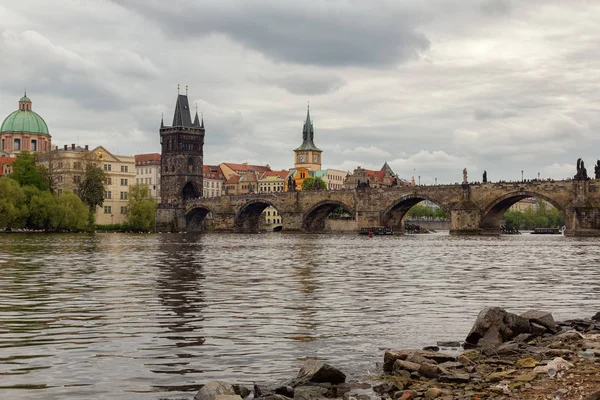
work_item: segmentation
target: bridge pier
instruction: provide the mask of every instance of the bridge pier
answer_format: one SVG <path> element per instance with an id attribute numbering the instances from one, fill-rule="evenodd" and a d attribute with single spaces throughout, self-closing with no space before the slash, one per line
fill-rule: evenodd
<path id="1" fill-rule="evenodd" d="M 477 208 L 463 206 L 463 207 L 450 210 L 450 235 L 481 235 L 483 230 L 480 226 L 481 222 L 481 211 Z"/>
<path id="2" fill-rule="evenodd" d="M 159 206 L 156 211 L 156 218 L 155 223 L 157 232 L 178 232 L 186 229 L 185 208 L 175 208 L 171 207 L 167 208 L 161 207 Z"/>
<path id="3" fill-rule="evenodd" d="M 565 211 L 565 225 L 566 227 L 565 236 L 578 237 L 595 237 L 600 236 L 600 208 L 589 206 L 576 206 L 574 207 L 567 207 Z"/>

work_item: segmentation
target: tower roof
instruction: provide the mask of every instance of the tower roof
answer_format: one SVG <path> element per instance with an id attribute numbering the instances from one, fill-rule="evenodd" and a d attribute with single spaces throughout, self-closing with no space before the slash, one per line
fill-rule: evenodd
<path id="1" fill-rule="evenodd" d="M 0 133 L 9 132 L 13 132 L 39 134 L 49 135 L 49 130 L 47 125 L 43 118 L 38 114 L 31 110 L 31 106 L 24 106 L 7 116 L 0 127 Z M 23 96 L 19 101 L 19 103 L 31 103 L 31 100 L 27 96 Z"/>
<path id="2" fill-rule="evenodd" d="M 295 150 L 304 150 L 321 151 L 314 143 L 314 127 L 312 122 L 310 118 L 310 111 L 308 106 L 307 110 L 307 114 L 303 129 L 303 144 Z"/>
<path id="3" fill-rule="evenodd" d="M 177 98 L 172 127 L 193 127 L 190 112 L 188 99 L 187 95 L 183 95 L 179 94 Z"/>

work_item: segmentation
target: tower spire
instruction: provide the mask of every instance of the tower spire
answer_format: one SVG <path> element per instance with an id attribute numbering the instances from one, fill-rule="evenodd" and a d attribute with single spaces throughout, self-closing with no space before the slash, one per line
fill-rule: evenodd
<path id="1" fill-rule="evenodd" d="M 161 112 L 161 128 L 164 128 L 164 114 L 165 113 Z"/>
<path id="2" fill-rule="evenodd" d="M 201 128 L 205 128 L 204 127 L 203 112 L 201 115 Z"/>

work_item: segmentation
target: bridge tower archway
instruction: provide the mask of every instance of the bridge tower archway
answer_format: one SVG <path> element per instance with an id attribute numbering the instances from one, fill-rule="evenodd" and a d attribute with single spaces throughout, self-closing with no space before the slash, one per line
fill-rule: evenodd
<path id="1" fill-rule="evenodd" d="M 183 186 L 182 191 L 182 197 L 183 201 L 187 201 L 201 197 L 196 187 L 193 182 L 189 181 Z"/>
<path id="2" fill-rule="evenodd" d="M 205 224 L 207 217 L 214 215 L 211 209 L 207 207 L 203 206 L 197 206 L 192 209 L 186 213 L 185 219 L 186 223 L 186 230 L 191 231 L 201 231 L 205 230 Z"/>
<path id="3" fill-rule="evenodd" d="M 535 198 L 543 200 L 555 207 L 564 219 L 565 214 L 565 210 L 557 201 L 545 195 L 531 191 L 519 191 L 505 194 L 499 197 L 486 206 L 482 213 L 481 222 L 481 233 L 485 235 L 499 235 L 501 232 L 501 224 L 505 213 L 515 204 L 522 200 L 529 198 Z"/>
<path id="4" fill-rule="evenodd" d="M 327 221 L 329 216 L 336 212 L 351 216 L 353 221 L 355 213 L 354 208 L 349 206 L 342 201 L 332 200 L 325 200 L 315 204 L 306 212 L 304 214 L 302 218 L 302 229 L 306 232 L 323 232 L 327 230 Z"/>
<path id="5" fill-rule="evenodd" d="M 284 225 L 283 217 L 278 207 L 274 202 L 264 199 L 256 199 L 246 203 L 238 210 L 235 220 L 235 228 L 238 232 L 253 233 L 269 230 L 277 231 L 281 231 Z M 263 213 L 266 209 L 268 213 L 277 213 L 274 215 L 266 215 Z"/>
<path id="6" fill-rule="evenodd" d="M 413 193 L 401 197 L 393 202 L 382 212 L 380 220 L 382 226 L 388 226 L 393 228 L 395 232 L 404 232 L 404 221 L 410 209 L 422 202 L 429 202 L 433 205 L 437 206 L 442 212 L 440 214 L 449 214 L 449 210 L 446 205 L 431 197 L 421 194 Z"/>

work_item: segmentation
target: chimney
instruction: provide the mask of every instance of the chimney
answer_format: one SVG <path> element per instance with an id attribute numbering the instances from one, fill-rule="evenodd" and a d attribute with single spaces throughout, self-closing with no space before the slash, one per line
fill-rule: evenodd
<path id="1" fill-rule="evenodd" d="M 71 149 L 74 150 L 75 150 L 75 144 L 71 144 Z"/>
<path id="2" fill-rule="evenodd" d="M 66 151 L 68 147 L 65 143 L 64 148 L 65 152 Z"/>
<path id="3" fill-rule="evenodd" d="M 85 145 L 85 151 L 88 151 L 89 149 L 88 145 Z"/>

